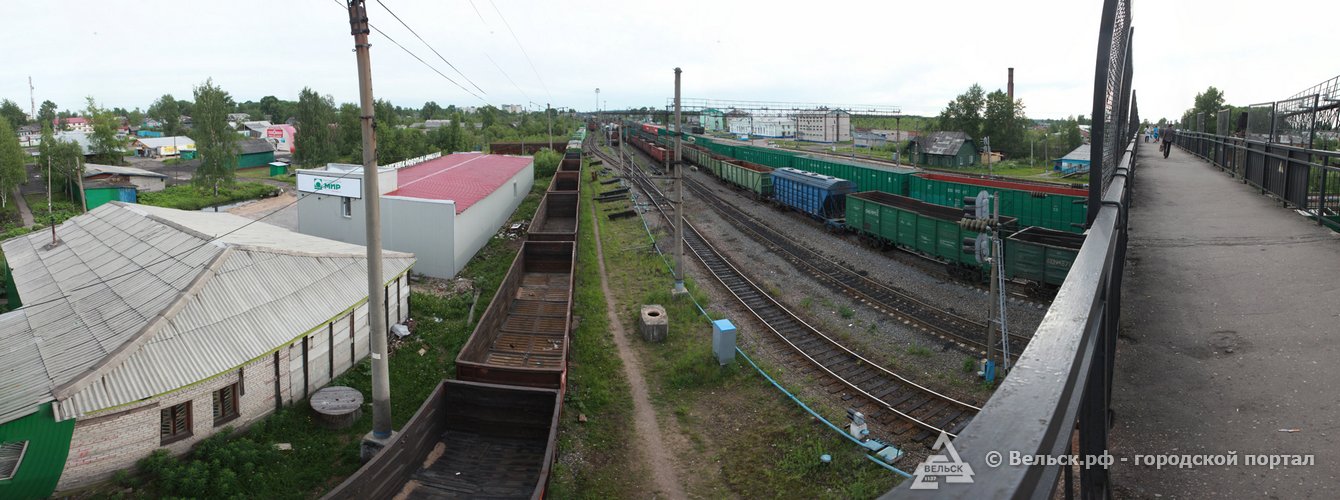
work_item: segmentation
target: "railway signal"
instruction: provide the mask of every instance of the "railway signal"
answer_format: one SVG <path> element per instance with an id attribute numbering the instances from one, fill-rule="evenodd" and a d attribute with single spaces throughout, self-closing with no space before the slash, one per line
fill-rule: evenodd
<path id="1" fill-rule="evenodd" d="M 989 264 L 990 268 L 990 283 L 987 343 L 987 357 L 982 375 L 990 382 L 994 380 L 994 369 L 996 361 L 997 332 L 1002 340 L 1001 359 L 1003 368 L 1008 369 L 1010 351 L 1006 318 L 1003 275 L 1001 268 L 1003 264 L 1003 244 L 1000 233 L 999 198 L 982 189 L 975 197 L 963 197 L 963 217 L 959 223 L 962 228 L 979 232 L 975 238 L 962 237 L 962 252 L 976 256 L 977 262 Z"/>

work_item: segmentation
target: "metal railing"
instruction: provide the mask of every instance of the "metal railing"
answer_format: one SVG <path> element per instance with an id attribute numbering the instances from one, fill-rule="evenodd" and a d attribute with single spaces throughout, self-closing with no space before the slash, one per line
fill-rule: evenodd
<path id="1" fill-rule="evenodd" d="M 1121 305 L 1121 289 L 1127 244 L 1127 219 L 1133 191 L 1139 115 L 1131 85 L 1132 68 L 1130 0 L 1105 0 L 1100 28 L 1094 90 L 1090 189 L 1086 238 L 1066 278 L 1025 351 L 980 413 L 952 441 L 953 450 L 940 450 L 940 456 L 956 456 L 971 468 L 970 484 L 954 483 L 922 463 L 914 471 L 914 477 L 886 495 L 967 498 L 1052 498 L 1061 487 L 1065 497 L 1104 498 L 1112 494 L 1107 467 L 1075 467 L 1056 465 L 1010 465 L 1009 455 L 1061 457 L 1072 453 L 1076 438 L 1081 456 L 1106 457 L 1114 364 Z M 921 479 L 938 480 L 933 489 Z M 936 464 L 944 472 L 946 462 Z"/>
<path id="2" fill-rule="evenodd" d="M 1185 150 L 1205 160 L 1282 202 L 1284 206 L 1302 211 L 1315 219 L 1319 225 L 1325 225 L 1340 232 L 1340 152 L 1310 149 L 1306 147 L 1238 137 L 1179 131 L 1175 137 L 1175 143 Z"/>

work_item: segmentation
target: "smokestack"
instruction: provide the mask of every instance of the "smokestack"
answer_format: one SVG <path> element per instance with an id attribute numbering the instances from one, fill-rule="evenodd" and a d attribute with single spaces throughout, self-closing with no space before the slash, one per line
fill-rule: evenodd
<path id="1" fill-rule="evenodd" d="M 1008 70 L 1008 78 L 1007 93 L 1009 98 L 1011 102 L 1014 102 L 1014 68 L 1010 67 Z"/>

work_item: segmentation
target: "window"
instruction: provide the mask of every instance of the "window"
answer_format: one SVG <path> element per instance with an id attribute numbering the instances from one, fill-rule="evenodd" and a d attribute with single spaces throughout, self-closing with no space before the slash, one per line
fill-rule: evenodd
<path id="1" fill-rule="evenodd" d="M 161 444 L 165 445 L 191 436 L 191 404 L 189 401 L 161 410 L 160 431 Z"/>
<path id="2" fill-rule="evenodd" d="M 341 197 L 341 212 L 342 216 L 346 218 L 350 218 L 352 213 L 351 198 L 345 197 Z"/>
<path id="3" fill-rule="evenodd" d="M 14 477 L 21 463 L 25 453 L 28 441 L 21 441 L 17 442 L 0 442 L 0 481 L 11 479 Z"/>
<path id="4" fill-rule="evenodd" d="M 214 426 L 219 426 L 236 418 L 239 414 L 239 408 L 238 399 L 239 392 L 237 383 L 233 383 L 225 387 L 213 392 L 213 408 Z"/>

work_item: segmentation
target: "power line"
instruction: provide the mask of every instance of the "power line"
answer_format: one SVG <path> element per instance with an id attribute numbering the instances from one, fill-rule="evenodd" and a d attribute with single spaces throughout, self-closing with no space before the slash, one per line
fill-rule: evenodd
<path id="1" fill-rule="evenodd" d="M 501 12 L 497 7 L 493 0 L 489 0 L 491 5 L 502 21 L 509 33 L 517 44 L 531 69 L 545 90 L 552 102 L 552 97 L 547 86 L 534 65 L 523 45 L 518 38 Z"/>
<path id="2" fill-rule="evenodd" d="M 486 100 L 460 84 L 443 73 L 435 67 L 428 63 L 375 26 L 370 23 L 367 25 L 379 34 L 436 73 L 462 90 L 483 102 L 486 104 L 491 104 Z M 342 9 L 346 9 L 349 7 L 336 0 L 331 0 Z"/>
<path id="3" fill-rule="evenodd" d="M 463 78 L 483 94 L 487 95 L 487 93 L 470 79 L 462 72 L 446 59 L 434 48 L 419 35 L 406 23 L 402 19 L 380 0 L 376 1 L 403 26 L 417 38 L 445 63 L 455 71 Z"/>
<path id="4" fill-rule="evenodd" d="M 519 92 L 529 101 L 533 100 L 529 96 L 510 76 L 486 51 L 480 50 L 484 55 L 509 82 Z M 485 19 L 472 0 L 468 0 L 470 5 L 483 25 L 488 31 L 491 36 L 493 33 L 493 29 Z"/>

